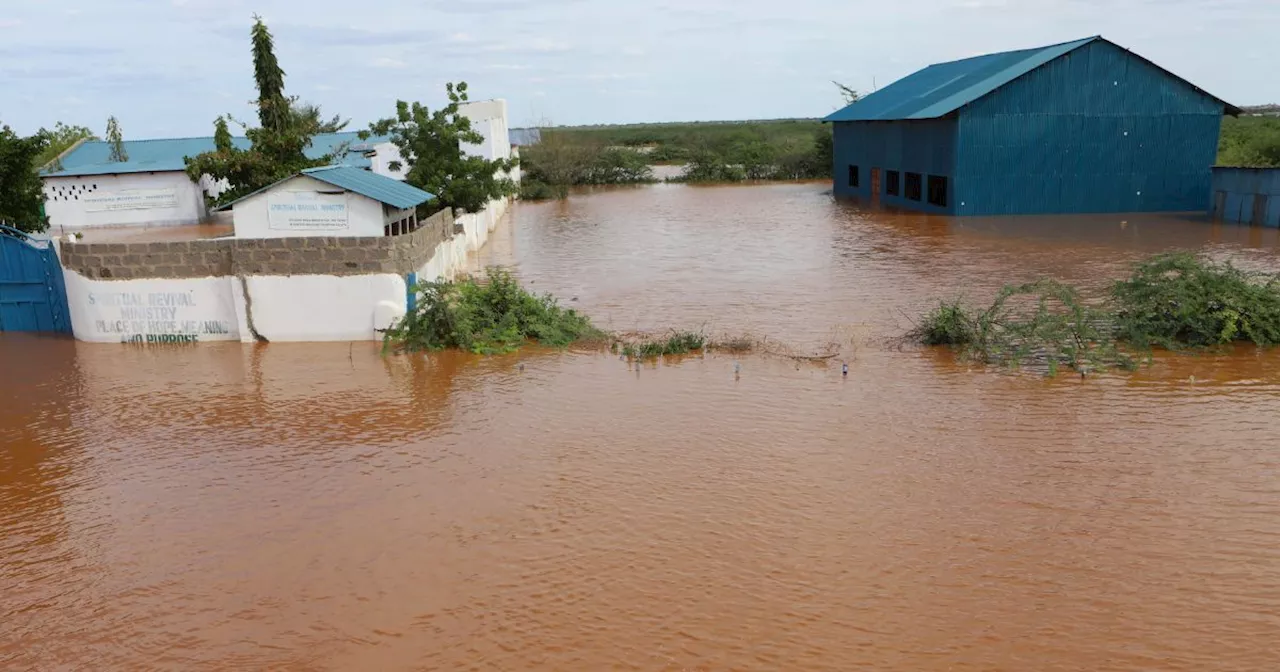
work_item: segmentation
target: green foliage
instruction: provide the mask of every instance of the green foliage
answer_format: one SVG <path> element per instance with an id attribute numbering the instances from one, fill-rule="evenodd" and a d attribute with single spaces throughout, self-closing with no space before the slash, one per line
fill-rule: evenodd
<path id="1" fill-rule="evenodd" d="M 468 100 L 466 82 L 448 83 L 446 87 L 449 104 L 434 112 L 422 104 L 398 101 L 395 116 L 371 124 L 369 132 L 362 132 L 362 137 L 368 137 L 369 133 L 390 136 L 408 165 L 406 182 L 436 195 L 440 205 L 469 212 L 478 212 L 492 200 L 515 194 L 517 189 L 513 181 L 504 176 L 518 164 L 515 160 L 492 160 L 465 154 L 462 146 L 481 144 L 485 138 L 472 128 L 471 121 L 460 110 L 460 105 Z"/>
<path id="2" fill-rule="evenodd" d="M 1227 263 L 1213 263 L 1183 252 L 1156 256 L 1139 265 L 1128 279 L 1115 283 L 1111 289 L 1115 309 L 1117 337 L 1141 347 L 1159 346 L 1169 349 L 1220 345 L 1238 341 L 1252 342 L 1260 346 L 1280 344 L 1280 280 L 1275 276 L 1247 272 Z"/>
<path id="3" fill-rule="evenodd" d="M 682 355 L 701 350 L 707 345 L 707 339 L 704 333 L 691 331 L 673 331 L 664 336 L 655 338 L 647 338 L 637 341 L 623 342 L 620 354 L 631 359 L 647 359 L 664 356 Z"/>
<path id="4" fill-rule="evenodd" d="M 215 151 L 229 153 L 234 149 L 233 140 L 228 127 L 227 119 L 220 115 L 215 122 L 215 130 L 214 137 Z"/>
<path id="5" fill-rule="evenodd" d="M 285 73 L 280 66 L 274 51 L 273 37 L 261 17 L 255 14 L 251 35 L 252 52 L 255 82 L 259 95 L 257 102 L 260 127 L 275 135 L 285 134 L 291 125 L 292 118 L 289 101 L 284 92 L 284 81 Z"/>
<path id="6" fill-rule="evenodd" d="M 0 127 L 0 221 L 8 226 L 32 233 L 43 231 L 48 228 L 48 221 L 43 212 L 44 195 L 42 183 L 36 170 L 36 160 L 47 148 L 48 138 L 39 133 L 34 136 L 25 138 L 19 136 L 7 126 Z"/>
<path id="7" fill-rule="evenodd" d="M 521 198 L 530 200 L 566 197 L 571 186 L 648 183 L 655 181 L 646 155 L 628 147 L 605 147 L 593 142 L 579 142 L 566 133 L 550 129 L 541 133 L 542 139 L 538 144 L 522 148 L 521 165 L 522 169 Z"/>
<path id="8" fill-rule="evenodd" d="M 1219 147 L 1218 165 L 1252 167 L 1273 167 L 1280 166 L 1280 117 L 1268 116 L 1252 116 L 1236 118 L 1228 117 L 1224 119 Z"/>
<path id="9" fill-rule="evenodd" d="M 110 145 L 110 160 L 113 162 L 124 162 L 128 161 L 128 156 L 124 146 L 123 135 L 118 120 L 112 115 L 108 120 L 105 136 L 106 140 Z"/>
<path id="10" fill-rule="evenodd" d="M 1104 311 L 1086 303 L 1075 288 L 1052 280 L 1042 280 L 1034 283 L 1005 286 L 988 308 L 977 312 L 957 302 L 944 302 L 932 310 L 921 323 L 906 336 L 908 340 L 928 345 L 949 345 L 959 348 L 964 356 L 983 364 L 1010 367 L 1029 366 L 1043 368 L 1049 376 L 1055 374 L 1063 365 L 1081 373 L 1112 368 L 1135 368 L 1139 359 L 1113 339 L 1110 316 Z"/>
<path id="11" fill-rule="evenodd" d="M 522 289 L 514 278 L 505 270 L 490 268 L 484 281 L 471 277 L 450 281 L 421 283 L 417 288 L 418 296 L 415 308 L 384 335 L 387 345 L 411 351 L 457 348 L 480 354 L 508 353 L 529 341 L 551 346 L 562 347 L 579 340 L 603 337 L 603 333 L 594 327 L 586 316 L 561 307 L 551 295 L 535 295 Z"/>
<path id="12" fill-rule="evenodd" d="M 343 123 L 336 116 L 332 122 L 322 122 L 319 108 L 311 105 L 298 105 L 296 99 L 287 97 L 284 92 L 284 74 L 273 52 L 273 38 L 260 17 L 255 16 L 255 23 L 251 31 L 255 81 L 259 94 L 257 103 L 260 128 L 246 128 L 245 134 L 252 144 L 248 150 L 237 149 L 232 145 L 226 117 L 219 117 L 215 122 L 215 150 L 185 159 L 186 172 L 194 182 L 207 175 L 216 180 L 224 180 L 230 185 L 213 201 L 214 205 L 227 203 L 293 175 L 305 169 L 330 164 L 338 152 L 313 159 L 307 158 L 303 151 L 311 145 L 312 137 L 331 124 Z"/>
<path id="13" fill-rule="evenodd" d="M 747 174 L 742 166 L 729 163 L 724 156 L 710 149 L 700 149 L 692 152 L 679 181 L 701 183 L 737 182 L 747 180 Z"/>
<path id="14" fill-rule="evenodd" d="M 323 120 L 321 109 L 319 105 L 310 103 L 299 103 L 297 97 L 290 97 L 290 113 L 293 126 L 301 129 L 313 135 L 320 134 L 338 133 L 345 129 L 350 123 L 350 119 L 344 119 L 339 115 L 335 115 L 329 120 Z"/>
<path id="15" fill-rule="evenodd" d="M 599 152 L 604 148 L 635 148 L 637 155 L 649 164 L 684 164 L 687 170 L 679 180 L 690 182 L 731 182 L 751 179 L 774 180 L 830 178 L 833 152 L 830 128 L 815 120 L 779 120 L 773 121 L 680 123 L 543 129 L 541 144 L 522 149 L 527 172 L 537 166 L 551 166 L 553 157 L 566 161 L 574 154 L 564 147 L 588 148 L 586 153 Z M 534 178 L 552 185 L 565 182 L 546 179 L 543 174 L 535 172 Z M 558 146 L 554 151 L 542 148 L 550 141 Z M 584 165 L 589 159 L 578 157 L 572 160 Z M 573 180 L 567 184 L 585 184 L 590 182 Z"/>
<path id="16" fill-rule="evenodd" d="M 45 148 L 35 160 L 35 165 L 38 170 L 47 166 L 54 170 L 60 170 L 62 166 L 52 165 L 61 154 L 81 140 L 96 140 L 97 136 L 87 127 L 74 125 L 67 125 L 59 120 L 52 130 L 43 128 L 36 134 L 43 138 L 46 143 Z"/>
<path id="17" fill-rule="evenodd" d="M 1079 371 L 1117 367 L 1132 368 L 1154 347 L 1172 349 L 1209 347 L 1249 341 L 1259 346 L 1280 345 L 1280 277 L 1244 271 L 1228 263 L 1218 263 L 1183 252 L 1157 255 L 1137 265 L 1128 278 L 1111 284 L 1105 296 L 1095 303 L 1085 302 L 1076 288 L 1051 280 L 1005 287 L 986 310 L 976 311 L 957 302 L 942 302 L 905 336 L 906 340 L 928 345 L 952 345 L 970 358 L 986 364 L 1003 365 L 1041 364 L 1052 374 L 1062 364 Z"/>
<path id="18" fill-rule="evenodd" d="M 977 320 L 959 300 L 939 302 L 910 333 L 910 339 L 925 345 L 942 345 L 961 346 L 973 343 L 978 331 Z"/>

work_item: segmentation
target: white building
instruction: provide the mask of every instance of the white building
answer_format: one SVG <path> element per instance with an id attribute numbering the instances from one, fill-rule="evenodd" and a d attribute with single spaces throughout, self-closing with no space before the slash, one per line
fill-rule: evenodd
<path id="1" fill-rule="evenodd" d="M 205 195 L 216 196 L 220 189 L 206 177 L 196 184 L 186 175 L 184 158 L 215 150 L 213 137 L 124 141 L 125 161 L 111 161 L 111 144 L 101 141 L 82 142 L 66 152 L 43 174 L 46 209 L 53 235 L 80 229 L 111 226 L 147 226 L 199 223 L 207 218 Z M 356 131 L 316 135 L 305 153 L 312 158 L 335 155 L 334 163 L 368 169 L 372 173 L 402 180 L 407 169 L 397 148 L 386 135 L 360 139 Z M 507 103 L 501 99 L 463 103 L 459 111 L 472 120 L 473 128 L 485 138 L 481 144 L 464 146 L 465 152 L 491 160 L 511 158 L 514 152 L 508 136 Z M 240 150 L 251 146 L 246 137 L 232 139 Z M 518 169 L 511 177 L 519 181 Z M 391 170 L 394 163 L 400 163 L 398 170 Z"/>
<path id="2" fill-rule="evenodd" d="M 111 161 L 111 144 L 101 141 L 82 142 L 65 153 L 43 175 L 46 211 L 53 234 L 88 228 L 113 226 L 148 226 L 198 223 L 207 217 L 205 194 L 216 195 L 219 190 L 207 178 L 196 184 L 185 173 L 185 157 L 192 157 L 215 149 L 213 137 L 191 138 L 124 141 L 125 161 Z M 398 153 L 386 137 L 376 137 L 361 141 L 355 132 L 316 135 L 306 155 L 317 158 L 329 154 L 337 155 L 344 164 L 376 169 L 382 157 Z M 236 138 L 232 140 L 241 150 L 250 147 L 247 138 Z"/>
<path id="3" fill-rule="evenodd" d="M 434 199 L 434 195 L 400 181 L 360 168 L 345 166 L 328 166 L 306 170 L 222 207 L 233 212 L 235 234 L 236 238 L 266 238 L 315 236 L 368 237 L 409 233 L 417 228 L 416 206 Z"/>

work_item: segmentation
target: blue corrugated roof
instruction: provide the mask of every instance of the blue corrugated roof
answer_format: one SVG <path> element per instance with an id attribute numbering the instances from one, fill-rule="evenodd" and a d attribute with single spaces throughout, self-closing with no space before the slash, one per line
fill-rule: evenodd
<path id="1" fill-rule="evenodd" d="M 433 194 L 392 178 L 377 174 L 360 168 L 349 166 L 327 166 L 301 171 L 306 175 L 397 208 L 405 209 L 412 208 L 435 198 Z"/>
<path id="2" fill-rule="evenodd" d="M 125 140 L 124 147 L 129 161 L 116 162 L 110 161 L 110 144 L 103 141 L 84 142 L 61 159 L 62 170 L 43 173 L 48 177 L 118 174 L 146 172 L 185 171 L 184 158 L 215 150 L 214 139 L 209 137 L 139 140 Z M 365 146 L 387 141 L 387 137 L 375 136 L 365 140 L 359 139 L 357 131 L 315 135 L 311 146 L 303 152 L 310 158 L 318 158 L 335 151 L 344 143 L 349 144 L 340 160 L 345 164 L 366 168 L 372 163 L 360 153 Z M 235 137 L 232 144 L 239 149 L 248 149 L 251 145 L 247 138 Z"/>
<path id="3" fill-rule="evenodd" d="M 1105 38 L 1095 36 L 1065 43 L 1030 49 L 997 53 L 929 66 L 865 97 L 825 118 L 827 122 L 930 119 L 941 117 L 982 97 L 1037 68 L 1085 45 Z M 1223 102 L 1228 115 L 1238 112 L 1235 107 Z"/>
<path id="4" fill-rule="evenodd" d="M 284 183 L 300 175 L 304 175 L 398 208 L 408 209 L 435 198 L 435 195 L 392 178 L 376 174 L 363 168 L 347 165 L 335 165 L 308 169 L 248 194 L 218 207 L 219 211 L 229 210 L 235 205 Z"/>

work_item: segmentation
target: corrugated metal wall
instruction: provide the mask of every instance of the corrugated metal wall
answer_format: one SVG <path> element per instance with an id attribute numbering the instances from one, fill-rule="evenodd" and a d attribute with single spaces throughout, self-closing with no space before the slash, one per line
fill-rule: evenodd
<path id="1" fill-rule="evenodd" d="M 927 204 L 927 175 L 952 177 L 955 165 L 956 120 L 952 117 L 934 120 L 881 122 L 838 122 L 834 124 L 834 194 L 839 197 L 855 197 L 870 199 L 873 167 L 881 170 L 881 204 L 944 214 L 954 213 L 955 198 L 949 195 L 947 209 Z M 922 191 L 920 202 L 905 199 L 905 175 L 908 171 L 922 174 Z M 888 171 L 899 171 L 903 176 L 902 189 L 897 197 L 884 194 L 884 174 Z M 859 167 L 859 187 L 851 187 L 848 183 L 848 169 L 850 165 Z M 954 187 L 949 187 L 950 194 L 954 194 Z"/>
<path id="2" fill-rule="evenodd" d="M 1094 42 L 1051 62 L 963 108 L 959 113 L 955 191 L 958 215 L 1118 212 L 1205 211 L 1209 206 L 1210 168 L 1215 160 L 1223 108 L 1220 103 L 1136 56 L 1105 42 Z"/>
<path id="3" fill-rule="evenodd" d="M 1213 169 L 1211 190 L 1213 195 L 1211 214 L 1216 220 L 1280 228 L 1280 168 L 1224 168 Z"/>

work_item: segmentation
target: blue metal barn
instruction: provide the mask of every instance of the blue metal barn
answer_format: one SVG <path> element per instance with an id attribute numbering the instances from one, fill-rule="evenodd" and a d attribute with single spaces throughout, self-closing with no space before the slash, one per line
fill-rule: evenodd
<path id="1" fill-rule="evenodd" d="M 899 207 L 938 214 L 979 215 L 1202 211 L 1209 209 L 1211 168 L 1215 163 L 1222 116 L 1239 110 L 1147 60 L 1098 36 L 1053 46 L 987 55 L 927 67 L 826 117 L 834 126 L 834 192 L 837 197 L 856 197 Z"/>

